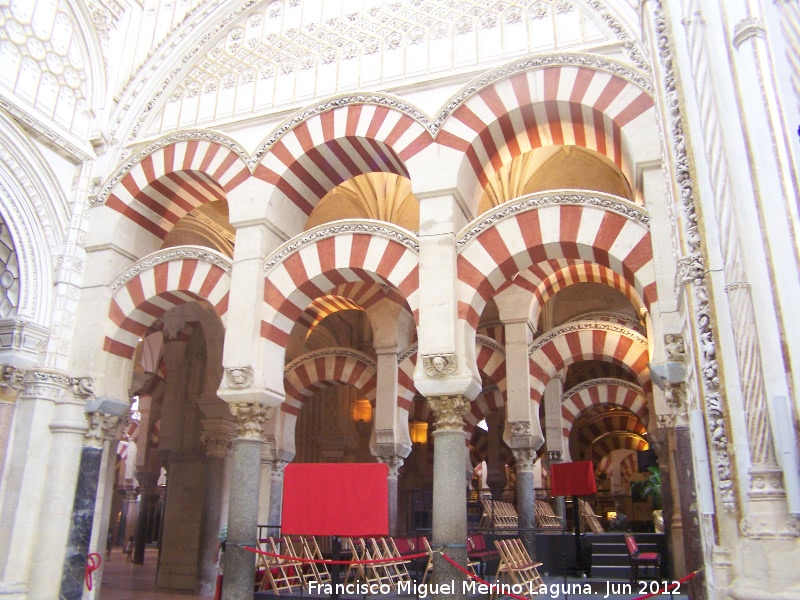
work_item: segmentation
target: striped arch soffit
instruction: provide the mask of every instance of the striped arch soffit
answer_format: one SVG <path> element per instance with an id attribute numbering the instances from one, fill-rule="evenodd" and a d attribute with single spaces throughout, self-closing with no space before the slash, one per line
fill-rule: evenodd
<path id="1" fill-rule="evenodd" d="M 481 313 L 489 298 L 520 272 L 549 261 L 563 259 L 597 264 L 617 274 L 632 287 L 648 308 L 657 298 L 648 215 L 641 207 L 612 195 L 572 191 L 555 194 L 549 192 L 532 194 L 496 207 L 461 231 L 457 239 L 458 301 L 459 317 L 466 320 L 473 329 L 477 327 Z M 602 281 L 603 275 L 598 271 L 598 278 Z M 594 271 L 583 269 L 588 274 Z"/>
<path id="2" fill-rule="evenodd" d="M 399 407 L 410 412 L 409 420 L 413 420 L 417 416 L 415 411 L 422 410 L 418 407 L 424 405 L 426 419 L 418 418 L 415 420 L 427 420 L 427 416 L 430 412 L 427 401 L 420 396 L 415 386 L 413 377 L 418 357 L 418 344 L 414 343 L 404 350 L 398 356 L 398 396 L 397 403 Z M 419 402 L 415 402 L 415 398 L 420 398 Z"/>
<path id="3" fill-rule="evenodd" d="M 613 410 L 603 406 L 593 406 L 584 410 L 576 422 L 577 430 L 573 432 L 580 448 L 586 448 L 590 446 L 598 439 L 611 433 L 620 432 L 626 432 L 633 433 L 644 438 L 647 432 L 646 428 L 638 417 L 626 409 Z"/>
<path id="4" fill-rule="evenodd" d="M 284 370 L 284 383 L 286 398 L 281 407 L 283 412 L 297 416 L 307 399 L 331 384 L 346 384 L 358 390 L 359 394 L 371 401 L 375 401 L 377 378 L 377 367 L 374 359 L 363 353 L 347 348 L 329 348 L 311 352 L 299 357 L 287 365 Z"/>
<path id="5" fill-rule="evenodd" d="M 307 217 L 321 198 L 336 186 L 353 177 L 371 172 L 393 173 L 401 177 L 410 178 L 405 162 L 433 142 L 433 138 L 425 126 L 407 114 L 389 106 L 370 103 L 368 96 L 362 103 L 349 104 L 314 114 L 268 142 L 256 156 L 264 155 L 254 172 L 254 176 L 276 186 L 283 195 Z M 336 99 L 329 103 L 336 107 Z"/>
<path id="6" fill-rule="evenodd" d="M 465 152 L 465 164 L 462 168 L 476 180 L 474 203 L 497 171 L 514 158 L 539 147 L 553 145 L 575 145 L 594 150 L 606 156 L 620 168 L 630 181 L 634 181 L 631 157 L 625 143 L 627 131 L 634 129 L 642 119 L 654 119 L 654 103 L 649 91 L 651 86 L 641 74 L 606 60 L 585 60 L 579 65 L 575 56 L 553 57 L 542 58 L 541 63 L 481 87 L 459 106 L 445 122 L 436 139 L 437 143 Z"/>
<path id="7" fill-rule="evenodd" d="M 339 285 L 328 294 L 312 301 L 308 307 L 298 319 L 297 323 L 307 331 L 307 336 L 323 320 L 334 313 L 345 310 L 361 310 L 365 311 L 381 300 L 388 299 L 401 306 L 405 306 L 405 301 L 396 291 L 386 286 L 381 287 L 373 282 L 363 282 L 359 281 Z"/>
<path id="8" fill-rule="evenodd" d="M 591 447 L 591 454 L 587 458 L 597 464 L 606 456 L 617 450 L 630 450 L 636 452 L 642 451 L 649 448 L 649 442 L 636 433 L 625 431 L 613 431 L 605 434 L 594 441 Z"/>
<path id="9" fill-rule="evenodd" d="M 649 359 L 647 338 L 623 325 L 601 321 L 579 321 L 565 324 L 557 327 L 536 339 L 529 348 L 531 384 L 531 398 L 540 403 L 547 382 L 557 373 L 573 363 L 586 360 L 599 360 L 627 366 L 634 375 L 646 396 L 650 393 L 651 387 L 648 364 Z"/>
<path id="10" fill-rule="evenodd" d="M 585 382 L 571 389 L 562 396 L 561 403 L 562 431 L 565 441 L 569 439 L 574 424 L 579 415 L 588 408 L 594 406 L 615 406 L 626 409 L 638 417 L 646 427 L 649 422 L 649 413 L 646 395 L 641 387 L 624 380 L 613 378 L 604 378 Z"/>
<path id="11" fill-rule="evenodd" d="M 132 358 L 140 338 L 144 337 L 152 324 L 168 310 L 185 302 L 208 301 L 225 324 L 230 286 L 231 261 L 218 252 L 206 248 L 193 246 L 181 246 L 161 250 L 145 257 L 130 267 L 111 284 L 110 289 L 112 293 L 109 315 L 111 333 L 105 337 L 104 350 L 125 358 Z"/>
<path id="12" fill-rule="evenodd" d="M 377 283 L 389 293 L 393 289 L 418 322 L 418 282 L 419 247 L 414 234 L 392 224 L 357 221 L 339 221 L 314 228 L 294 238 L 282 246 L 264 264 L 265 277 L 263 315 L 260 336 L 285 349 L 293 327 L 313 301 L 327 295 L 339 286 L 355 282 Z"/>
<path id="13" fill-rule="evenodd" d="M 619 464 L 620 472 L 623 485 L 627 485 L 633 474 L 637 472 L 638 468 L 638 455 L 632 452 L 625 457 Z"/>
<path id="14" fill-rule="evenodd" d="M 244 151 L 235 143 L 217 134 L 193 133 L 163 138 L 138 153 L 120 169 L 98 195 L 96 203 L 102 203 L 119 213 L 137 227 L 146 231 L 162 241 L 177 222 L 190 211 L 206 203 L 226 199 L 226 195 L 250 176 Z"/>

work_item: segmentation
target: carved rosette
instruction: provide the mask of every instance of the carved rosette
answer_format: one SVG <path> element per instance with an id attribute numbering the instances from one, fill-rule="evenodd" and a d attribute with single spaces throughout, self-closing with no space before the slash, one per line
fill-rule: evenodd
<path id="1" fill-rule="evenodd" d="M 399 475 L 399 469 L 403 466 L 404 462 L 403 457 L 396 455 L 391 456 L 386 456 L 378 457 L 378 461 L 379 461 L 387 465 L 389 470 L 388 477 L 392 479 L 397 479 Z"/>
<path id="2" fill-rule="evenodd" d="M 455 372 L 457 365 L 457 359 L 455 354 L 437 354 L 435 355 L 426 355 L 422 356 L 423 368 L 426 376 L 431 377 L 444 377 Z"/>
<path id="3" fill-rule="evenodd" d="M 236 428 L 237 439 L 247 439 L 262 442 L 262 425 L 267 419 L 271 418 L 274 409 L 257 403 L 230 403 L 229 408 L 236 421 Z"/>
<path id="4" fill-rule="evenodd" d="M 27 371 L 8 365 L 3 365 L 0 377 L 0 402 L 14 403 L 22 390 L 24 389 L 24 379 Z"/>
<path id="5" fill-rule="evenodd" d="M 537 458 L 537 452 L 532 448 L 514 448 L 512 451 L 516 460 L 516 468 L 518 472 L 532 472 Z"/>
<path id="6" fill-rule="evenodd" d="M 436 418 L 435 425 L 437 431 L 442 430 L 463 430 L 465 416 L 469 410 L 470 403 L 461 395 L 447 396 L 429 397 L 428 402 Z"/>

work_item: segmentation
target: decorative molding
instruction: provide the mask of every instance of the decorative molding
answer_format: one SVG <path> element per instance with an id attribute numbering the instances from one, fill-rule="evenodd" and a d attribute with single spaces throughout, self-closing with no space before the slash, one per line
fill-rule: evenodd
<path id="1" fill-rule="evenodd" d="M 427 377 L 445 377 L 455 372 L 457 367 L 457 358 L 455 354 L 436 354 L 432 355 L 422 355 L 422 360 L 424 372 Z"/>
<path id="2" fill-rule="evenodd" d="M 254 381 L 254 369 L 249 366 L 242 366 L 240 367 L 230 367 L 225 369 L 226 383 L 227 387 L 231 389 L 245 389 L 250 387 Z"/>
<path id="3" fill-rule="evenodd" d="M 337 356 L 353 358 L 368 365 L 374 369 L 377 369 L 377 364 L 373 358 L 368 355 L 351 349 L 341 348 L 327 348 L 302 355 L 285 366 L 284 373 L 288 373 L 300 365 L 308 361 L 329 356 Z"/>
<path id="4" fill-rule="evenodd" d="M 282 245 L 265 263 L 263 268 L 266 273 L 283 261 L 287 256 L 305 246 L 336 235 L 364 233 L 381 237 L 400 243 L 418 254 L 419 250 L 419 245 L 412 232 L 387 223 L 375 224 L 360 222 L 338 221 L 331 224 L 326 224 L 308 231 Z"/>
<path id="5" fill-rule="evenodd" d="M 658 58 L 661 64 L 665 107 L 665 113 L 669 120 L 665 127 L 670 133 L 674 177 L 679 189 L 679 199 L 684 215 L 685 237 L 690 253 L 679 261 L 679 282 L 691 285 L 694 314 L 700 344 L 699 359 L 707 423 L 712 450 L 712 461 L 716 470 L 718 497 L 726 511 L 732 511 L 736 509 L 731 461 L 724 412 L 725 400 L 716 375 L 714 320 L 705 274 L 706 270 L 703 256 L 702 237 L 699 227 L 700 218 L 697 213 L 693 179 L 687 148 L 687 142 L 683 127 L 683 114 L 678 86 L 678 76 L 674 70 L 669 29 L 661 0 L 652 0 Z"/>
<path id="6" fill-rule="evenodd" d="M 568 323 L 555 328 L 534 340 L 528 349 L 528 354 L 532 355 L 543 346 L 554 339 L 567 333 L 590 330 L 603 330 L 618 333 L 634 340 L 648 348 L 648 341 L 646 337 L 631 329 L 622 325 L 600 321 L 581 321 Z"/>
<path id="7" fill-rule="evenodd" d="M 732 39 L 733 45 L 737 50 L 743 42 L 753 37 L 757 37 L 766 38 L 766 33 L 763 23 L 760 19 L 753 17 L 748 17 L 737 23 L 734 27 Z"/>
<path id="8" fill-rule="evenodd" d="M 467 227 L 458 234 L 456 245 L 459 251 L 471 240 L 496 223 L 511 215 L 517 214 L 547 206 L 565 205 L 586 206 L 601 208 L 615 213 L 638 222 L 649 229 L 649 216 L 646 210 L 640 206 L 616 196 L 594 192 L 585 192 L 577 190 L 571 190 L 566 193 L 553 194 L 549 192 L 537 192 L 502 204 L 484 214 L 478 223 Z"/>
<path id="9" fill-rule="evenodd" d="M 594 311 L 577 315 L 566 322 L 573 322 L 581 320 L 593 320 L 615 322 L 626 326 L 643 335 L 647 334 L 645 328 L 640 321 L 632 317 L 619 313 L 607 311 Z"/>
<path id="10" fill-rule="evenodd" d="M 494 350 L 505 356 L 506 354 L 505 348 L 495 340 L 487 336 L 480 334 L 476 334 L 476 343 Z"/>
<path id="11" fill-rule="evenodd" d="M 414 343 L 407 348 L 401 353 L 397 357 L 397 361 L 398 365 L 405 361 L 408 358 L 417 352 L 418 348 L 418 343 Z"/>
<path id="12" fill-rule="evenodd" d="M 63 393 L 63 392 L 71 387 L 71 378 L 59 372 L 40 370 L 31 370 L 26 373 L 24 381 L 24 389 L 21 395 L 26 397 L 57 400 Z"/>
<path id="13" fill-rule="evenodd" d="M 643 56 L 639 49 L 635 40 L 632 40 L 627 31 L 611 12 L 609 12 L 605 5 L 598 0 L 584 0 L 586 4 L 592 8 L 605 22 L 608 27 L 622 44 L 628 57 L 634 65 L 643 71 L 650 72 L 649 60 Z"/>
<path id="14" fill-rule="evenodd" d="M 434 414 L 436 431 L 447 430 L 452 430 L 463 431 L 465 415 L 469 412 L 470 404 L 462 395 L 456 395 L 454 396 L 432 396 L 427 398 L 429 406 Z"/>
<path id="15" fill-rule="evenodd" d="M 262 426 L 265 421 L 272 417 L 274 410 L 273 408 L 256 403 L 230 403 L 229 408 L 231 413 L 236 420 L 236 428 L 237 440 L 250 440 L 262 442 Z"/>
<path id="16" fill-rule="evenodd" d="M 749 496 L 753 501 L 770 499 L 785 500 L 786 494 L 783 484 L 783 471 L 774 465 L 753 464 L 749 470 L 750 480 Z"/>
<path id="17" fill-rule="evenodd" d="M 165 262 L 176 260 L 194 259 L 213 264 L 224 270 L 229 275 L 232 271 L 232 264 L 230 259 L 219 252 L 200 246 L 180 246 L 163 249 L 146 256 L 127 269 L 113 281 L 109 287 L 112 294 L 117 292 L 120 288 L 143 272 Z"/>
<path id="18" fill-rule="evenodd" d="M 631 390 L 640 395 L 644 396 L 644 392 L 641 386 L 629 381 L 615 378 L 598 378 L 583 382 L 571 388 L 563 393 L 561 397 L 562 404 L 572 396 L 588 389 L 601 385 L 611 385 Z"/>

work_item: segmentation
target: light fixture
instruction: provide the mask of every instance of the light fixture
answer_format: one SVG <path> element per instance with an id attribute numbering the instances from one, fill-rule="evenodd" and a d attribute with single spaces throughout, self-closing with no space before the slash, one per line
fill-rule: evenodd
<path id="1" fill-rule="evenodd" d="M 617 512 L 615 511 L 608 511 L 606 515 L 606 518 L 608 522 L 610 522 L 615 519 L 617 518 Z"/>
<path id="2" fill-rule="evenodd" d="M 415 421 L 410 423 L 409 424 L 409 431 L 412 443 L 417 444 L 423 444 L 427 442 L 428 428 L 428 422 Z"/>

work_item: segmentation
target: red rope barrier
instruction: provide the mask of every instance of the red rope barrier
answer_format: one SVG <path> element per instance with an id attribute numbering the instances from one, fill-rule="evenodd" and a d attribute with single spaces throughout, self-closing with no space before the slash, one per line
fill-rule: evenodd
<path id="1" fill-rule="evenodd" d="M 92 591 L 93 586 L 92 579 L 92 573 L 98 569 L 102 563 L 102 559 L 99 553 L 92 553 L 87 556 L 87 561 L 85 575 L 85 580 L 86 586 L 89 591 Z"/>
<path id="2" fill-rule="evenodd" d="M 456 562 L 449 556 L 441 552 L 439 552 L 444 559 L 463 573 L 470 577 L 491 588 L 492 584 L 475 575 Z M 530 600 L 526 597 L 516 595 L 512 593 L 508 593 L 504 592 L 503 595 L 518 599 L 519 600 Z M 497 584 L 493 584 L 496 586 Z"/>
<path id="3" fill-rule="evenodd" d="M 638 597 L 633 600 L 646 600 L 658 596 L 667 594 L 673 591 L 678 589 L 682 584 L 691 579 L 695 577 L 699 572 L 699 570 L 693 572 L 664 589 L 647 595 Z"/>
<path id="4" fill-rule="evenodd" d="M 362 564 L 360 565 L 391 563 L 400 560 L 413 560 L 419 558 L 426 557 L 428 553 L 420 553 L 391 558 L 364 560 L 338 560 L 338 561 L 323 559 L 311 559 L 294 556 L 282 555 L 268 552 L 247 546 L 239 546 L 250 552 L 284 560 L 288 562 L 305 563 L 312 564 L 343 565 Z"/>

